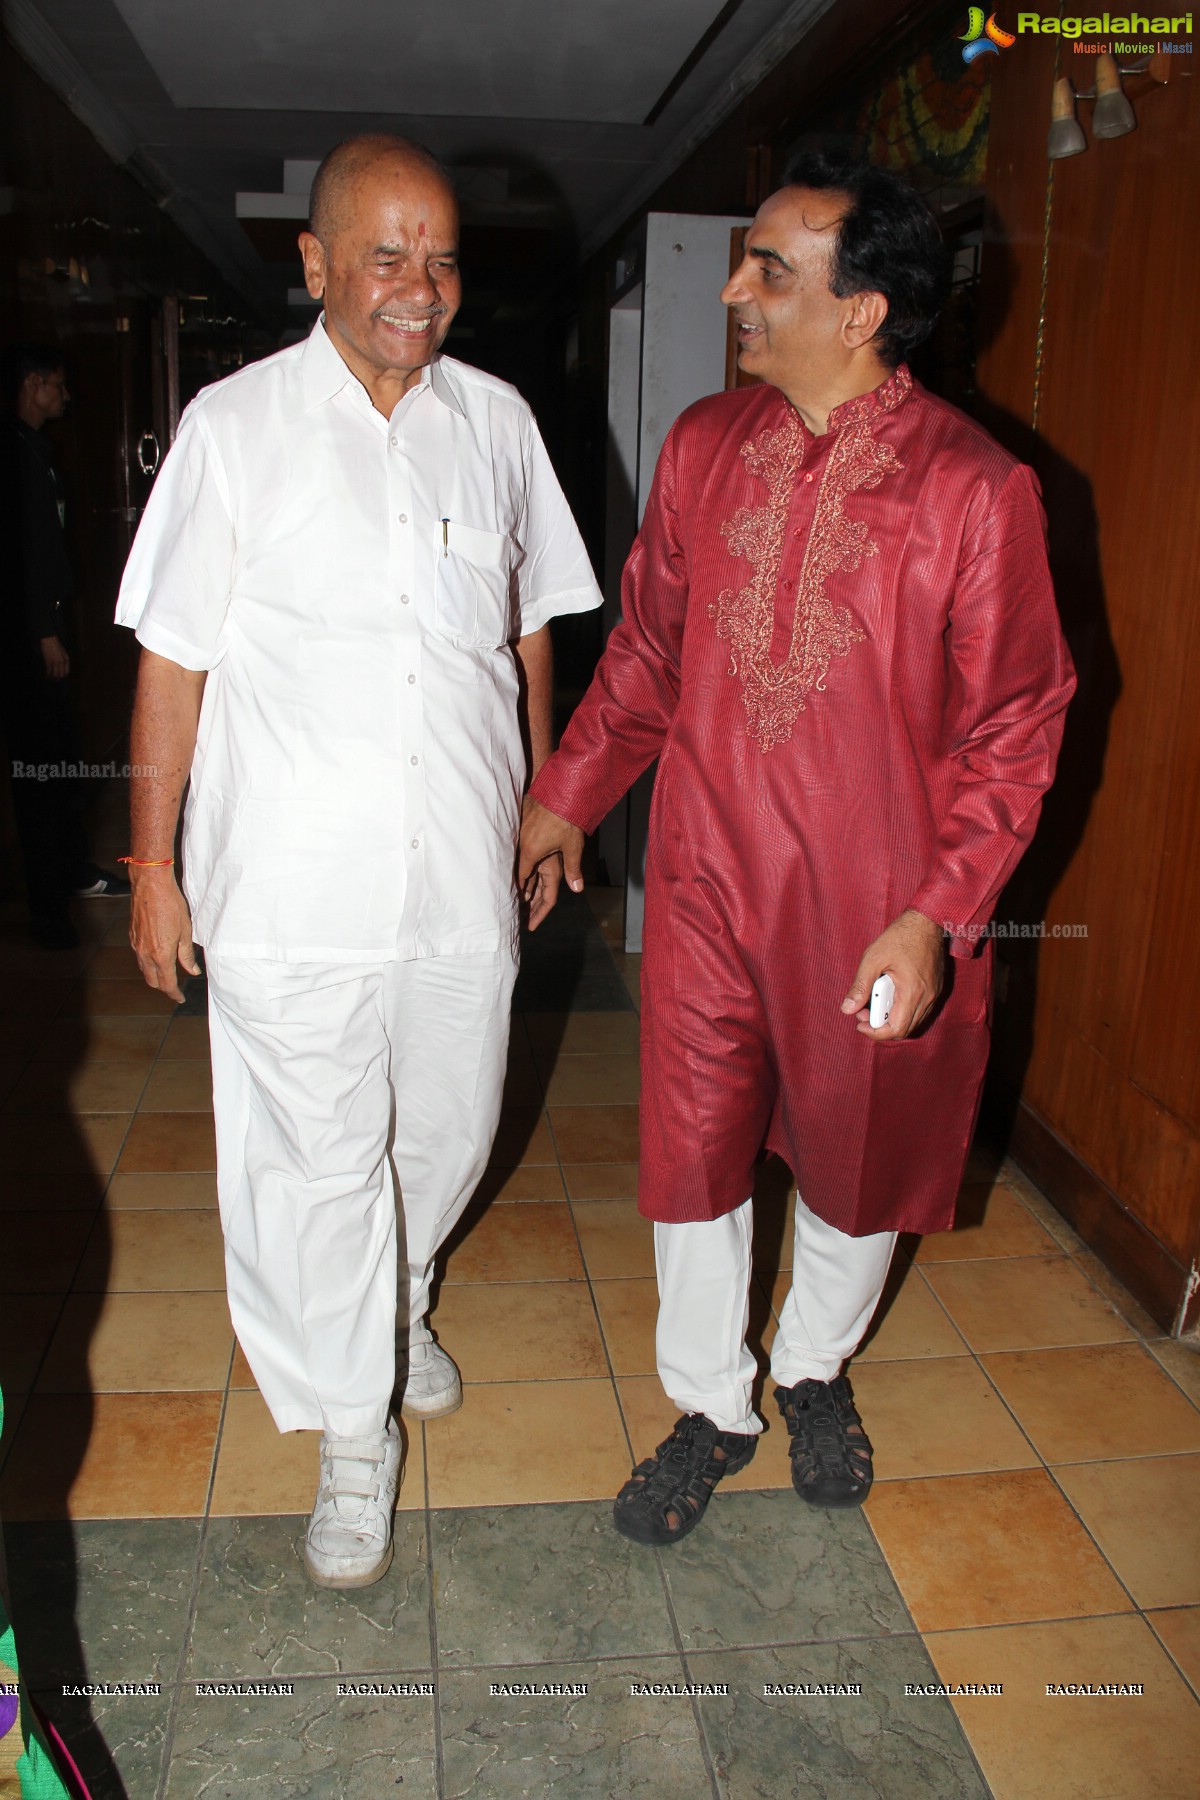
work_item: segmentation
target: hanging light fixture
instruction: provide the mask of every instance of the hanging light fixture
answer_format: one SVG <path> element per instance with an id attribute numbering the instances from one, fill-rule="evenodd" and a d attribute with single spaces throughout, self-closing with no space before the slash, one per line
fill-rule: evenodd
<path id="1" fill-rule="evenodd" d="M 1087 142 L 1075 114 L 1075 94 L 1069 78 L 1061 77 L 1055 81 L 1052 102 L 1052 120 L 1049 133 L 1047 153 L 1050 160 L 1058 160 L 1078 154 L 1087 148 Z"/>
<path id="2" fill-rule="evenodd" d="M 1115 58 L 1109 53 L 1097 55 L 1096 62 L 1095 93 L 1096 97 L 1092 128 L 1094 136 L 1098 139 L 1118 138 L 1136 129 L 1136 120 L 1131 104 L 1123 92 L 1120 73 Z"/>

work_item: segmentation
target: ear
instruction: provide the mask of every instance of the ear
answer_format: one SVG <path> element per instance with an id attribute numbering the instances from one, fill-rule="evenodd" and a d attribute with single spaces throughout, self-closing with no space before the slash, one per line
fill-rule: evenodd
<path id="1" fill-rule="evenodd" d="M 305 283 L 309 295 L 314 299 L 321 299 L 325 293 L 326 273 L 326 256 L 324 246 L 312 232 L 305 230 L 299 234 L 298 244 L 303 264 Z"/>
<path id="2" fill-rule="evenodd" d="M 875 337 L 885 321 L 889 310 L 886 298 L 880 292 L 868 291 L 851 297 L 846 315 L 843 321 L 843 340 L 849 349 L 856 350 L 863 348 Z"/>

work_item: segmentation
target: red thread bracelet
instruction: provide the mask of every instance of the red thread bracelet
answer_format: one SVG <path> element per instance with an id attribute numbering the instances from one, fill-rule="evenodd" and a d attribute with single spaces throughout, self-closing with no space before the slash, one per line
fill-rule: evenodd
<path id="1" fill-rule="evenodd" d="M 118 863 L 135 866 L 146 867 L 173 866 L 175 860 L 173 857 L 165 859 L 151 860 L 138 859 L 131 856 L 122 856 L 117 858 Z"/>

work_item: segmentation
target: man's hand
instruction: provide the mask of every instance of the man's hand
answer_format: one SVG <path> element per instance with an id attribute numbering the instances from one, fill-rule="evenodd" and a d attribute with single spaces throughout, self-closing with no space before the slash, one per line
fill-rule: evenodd
<path id="1" fill-rule="evenodd" d="M 524 802 L 519 855 L 519 886 L 522 897 L 529 903 L 529 928 L 534 931 L 556 903 L 563 876 L 573 892 L 582 892 L 584 884 L 580 862 L 586 834 L 579 828 L 562 819 L 527 795 Z"/>
<path id="2" fill-rule="evenodd" d="M 40 638 L 40 646 L 46 675 L 52 682 L 64 679 L 69 675 L 70 664 L 68 652 L 60 639 L 55 634 Z"/>
<path id="3" fill-rule="evenodd" d="M 150 987 L 159 990 L 178 1003 L 184 999 L 176 966 L 177 961 L 186 972 L 194 975 L 200 972 L 192 940 L 190 914 L 172 868 L 130 868 L 132 887 L 130 940 L 144 978 Z"/>
<path id="4" fill-rule="evenodd" d="M 898 1041 L 908 1037 L 927 1018 L 941 991 L 944 975 L 942 932 L 935 922 L 911 908 L 899 916 L 866 950 L 841 1009 L 844 1014 L 857 1016 L 857 1030 L 879 1042 Z M 895 996 L 887 1024 L 874 1029 L 869 1026 L 869 1000 L 874 982 L 886 972 L 895 984 Z"/>

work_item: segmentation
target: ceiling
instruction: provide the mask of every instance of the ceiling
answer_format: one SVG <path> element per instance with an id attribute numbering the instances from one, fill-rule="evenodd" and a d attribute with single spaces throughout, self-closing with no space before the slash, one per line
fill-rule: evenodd
<path id="1" fill-rule="evenodd" d="M 0 0 L 9 37 L 120 163 L 127 163 L 245 296 L 278 315 L 298 283 L 293 245 L 303 201 L 277 198 L 305 174 L 283 164 L 313 162 L 344 137 L 368 129 L 398 130 L 425 143 L 454 170 L 464 201 L 464 253 L 473 230 L 485 261 L 565 259 L 568 270 L 609 236 L 836 0 L 333 0 Z"/>

